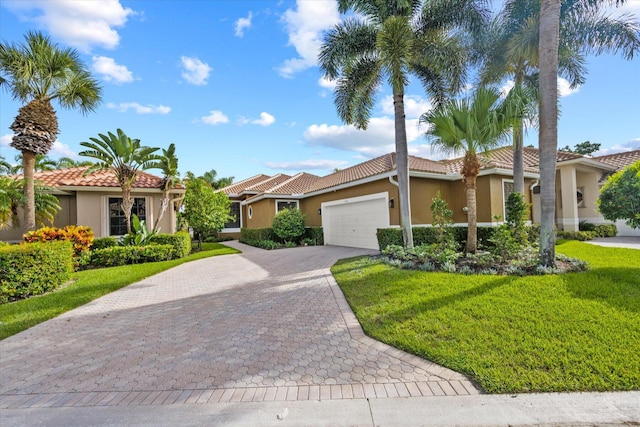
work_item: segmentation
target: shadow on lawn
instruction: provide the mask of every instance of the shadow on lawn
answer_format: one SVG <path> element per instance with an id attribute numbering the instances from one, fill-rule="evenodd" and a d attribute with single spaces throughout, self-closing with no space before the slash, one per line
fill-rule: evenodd
<path id="1" fill-rule="evenodd" d="M 640 268 L 606 267 L 608 268 L 596 268 L 588 272 L 576 274 L 569 274 L 564 277 L 567 289 L 574 297 L 579 298 L 603 302 L 615 308 L 640 313 Z"/>

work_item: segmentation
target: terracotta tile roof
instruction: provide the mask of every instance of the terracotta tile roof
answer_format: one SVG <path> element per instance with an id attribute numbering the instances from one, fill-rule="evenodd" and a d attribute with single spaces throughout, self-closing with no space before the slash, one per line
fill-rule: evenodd
<path id="1" fill-rule="evenodd" d="M 313 192 L 340 185 L 392 171 L 396 169 L 395 153 L 390 153 L 347 168 L 326 176 L 320 179 L 307 189 L 305 193 Z M 438 162 L 413 156 L 409 156 L 409 169 L 414 171 L 446 174 L 447 171 L 445 166 Z"/>
<path id="2" fill-rule="evenodd" d="M 640 149 L 638 150 L 624 152 L 608 155 L 603 156 L 595 157 L 593 159 L 617 168 L 617 169 L 621 169 L 632 164 L 640 160 Z"/>
<path id="3" fill-rule="evenodd" d="M 47 186 L 55 188 L 64 187 L 84 187 L 119 188 L 119 183 L 111 171 L 98 171 L 86 176 L 84 174 L 88 167 L 73 168 L 58 170 L 38 172 L 34 173 L 34 178 Z M 163 178 L 141 171 L 133 185 L 134 188 L 160 188 L 163 182 Z"/>
<path id="4" fill-rule="evenodd" d="M 312 186 L 316 182 L 321 179 L 320 177 L 309 173 L 302 172 L 297 174 L 289 179 L 278 185 L 266 191 L 266 193 L 275 194 L 286 194 L 290 195 L 295 194 L 300 194 L 304 193 L 306 189 Z"/>
<path id="5" fill-rule="evenodd" d="M 255 184 L 248 187 L 243 191 L 252 192 L 257 192 L 259 193 L 267 191 L 280 184 L 288 180 L 292 177 L 285 174 L 279 174 Z"/>
<path id="6" fill-rule="evenodd" d="M 230 185 L 219 190 L 228 195 L 239 194 L 246 190 L 247 188 L 260 183 L 271 178 L 270 176 L 262 174 L 254 176 Z"/>

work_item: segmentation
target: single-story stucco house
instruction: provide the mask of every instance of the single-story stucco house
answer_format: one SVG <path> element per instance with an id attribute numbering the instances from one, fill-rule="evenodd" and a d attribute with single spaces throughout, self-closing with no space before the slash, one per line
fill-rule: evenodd
<path id="1" fill-rule="evenodd" d="M 232 201 L 231 212 L 236 221 L 228 223 L 222 232 L 223 236 L 238 237 L 241 228 L 269 228 L 276 213 L 283 208 L 299 208 L 306 216 L 307 226 L 323 226 L 325 244 L 377 249 L 376 229 L 400 225 L 400 218 L 396 172 L 395 153 L 390 153 L 322 177 L 303 172 L 292 176 L 281 174 L 271 176 L 260 174 L 221 189 Z M 556 219 L 558 230 L 577 231 L 580 220 L 597 224 L 606 222 L 598 211 L 596 203 L 601 186 L 608 175 L 640 159 L 640 150 L 593 158 L 571 153 L 559 151 L 557 160 L 557 182 Z M 438 161 L 409 156 L 411 217 L 413 226 L 429 226 L 432 222 L 430 206 L 438 191 L 454 213 L 454 221 L 459 225 L 466 225 L 466 194 L 460 173 L 463 158 Z M 481 155 L 482 168 L 477 183 L 478 225 L 497 225 L 496 217 L 505 217 L 504 202 L 513 188 L 512 147 L 503 147 Z M 537 149 L 524 148 L 525 200 L 532 205 L 530 220 L 538 224 L 540 216 L 539 175 L 539 154 Z M 640 231 L 631 229 L 619 220 L 619 235 L 640 235 Z"/>
<path id="2" fill-rule="evenodd" d="M 88 167 L 79 167 L 66 169 L 40 172 L 35 173 L 35 180 L 52 189 L 52 194 L 59 199 L 61 208 L 54 221 L 54 227 L 63 227 L 69 225 L 79 225 L 88 226 L 93 229 L 96 238 L 110 236 L 120 236 L 126 234 L 126 225 L 124 216 L 120 207 L 122 200 L 122 193 L 114 174 L 109 171 L 98 171 L 85 176 L 84 174 Z M 144 172 L 140 172 L 133 185 L 132 194 L 134 201 L 132 212 L 145 221 L 149 228 L 153 225 L 158 214 L 162 195 L 163 178 Z M 176 230 L 177 208 L 176 203 L 182 199 L 185 190 L 180 186 L 170 190 L 170 196 L 173 200 L 160 222 L 160 232 L 173 234 Z M 0 230 L 0 240 L 9 241 L 21 241 L 25 230 L 19 227 L 14 229 Z"/>

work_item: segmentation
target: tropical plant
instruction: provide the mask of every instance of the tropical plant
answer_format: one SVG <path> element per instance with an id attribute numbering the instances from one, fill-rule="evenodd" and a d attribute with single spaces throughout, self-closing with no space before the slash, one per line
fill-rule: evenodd
<path id="1" fill-rule="evenodd" d="M 133 203 L 133 199 L 131 195 L 132 187 L 140 170 L 149 169 L 155 159 L 153 153 L 159 149 L 154 147 L 140 146 L 140 139 L 131 139 L 121 129 L 117 129 L 117 135 L 108 131 L 108 136 L 100 133 L 98 138 L 90 137 L 91 142 L 81 142 L 80 145 L 89 149 L 78 153 L 82 156 L 93 158 L 97 161 L 83 173 L 87 175 L 99 170 L 110 170 L 116 178 L 122 191 L 122 209 L 125 217 L 127 228 L 127 233 L 131 233 L 131 214 Z"/>
<path id="2" fill-rule="evenodd" d="M 148 167 L 159 169 L 163 172 L 162 193 L 161 202 L 158 215 L 153 228 L 154 232 L 159 232 L 159 222 L 163 217 L 170 203 L 170 191 L 179 181 L 178 159 L 175 153 L 175 144 L 171 143 L 167 149 L 162 149 L 162 154 L 155 156 L 155 160 Z"/>
<path id="3" fill-rule="evenodd" d="M 223 177 L 217 178 L 217 172 L 215 169 L 211 169 L 211 170 L 204 173 L 201 177 L 202 178 L 211 185 L 213 189 L 219 189 L 223 188 L 232 184 L 235 177 L 231 176 L 232 177 Z"/>
<path id="4" fill-rule="evenodd" d="M 60 157 L 56 163 L 56 169 L 67 169 L 71 168 L 87 166 L 91 166 L 94 162 L 87 160 L 76 160 L 69 157 Z"/>
<path id="5" fill-rule="evenodd" d="M 224 192 L 215 192 L 209 183 L 201 178 L 194 178 L 192 173 L 187 181 L 184 202 L 184 209 L 180 216 L 197 235 L 198 239 L 198 248 L 200 249 L 202 245 L 203 236 L 210 233 L 220 231 L 231 218 L 229 214 L 230 201 Z"/>
<path id="6" fill-rule="evenodd" d="M 58 121 L 50 101 L 55 100 L 64 108 L 78 109 L 84 114 L 95 110 L 101 99 L 101 87 L 80 60 L 78 52 L 70 48 L 61 48 L 40 32 L 27 32 L 24 44 L 10 44 L 0 43 L 0 86 L 7 88 L 15 99 L 25 103 L 10 127 L 15 134 L 10 145 L 23 153 L 23 160 L 25 203 L 25 217 L 24 226 L 28 231 L 36 227 L 34 173 L 35 155 L 46 154 L 52 146 L 58 134 Z"/>
<path id="7" fill-rule="evenodd" d="M 461 172 L 466 189 L 467 203 L 468 228 L 466 252 L 475 253 L 477 249 L 477 222 L 476 181 L 480 171 L 481 164 L 478 158 L 478 154 L 497 147 L 508 135 L 512 125 L 518 117 L 509 105 L 512 98 L 508 97 L 502 101 L 499 90 L 489 88 L 478 88 L 472 97 L 459 100 L 449 100 L 423 115 L 420 121 L 431 125 L 426 135 L 432 139 L 432 147 L 448 154 L 464 154 L 463 166 Z"/>
<path id="8" fill-rule="evenodd" d="M 562 2 L 558 46 L 558 72 L 568 80 L 572 88 L 584 83 L 586 75 L 585 59 L 587 55 L 621 51 L 626 59 L 631 59 L 640 46 L 640 33 L 638 25 L 631 16 L 615 18 L 603 12 L 603 6 L 613 2 L 600 0 L 577 1 L 570 0 Z M 480 46 L 484 60 L 482 75 L 482 82 L 499 82 L 509 78 L 516 88 L 523 86 L 537 89 L 539 66 L 538 43 L 539 39 L 540 7 L 540 0 L 507 0 L 501 11 L 487 28 L 483 42 Z M 514 190 L 524 194 L 523 147 L 524 119 L 514 129 L 513 135 L 514 145 Z M 589 154 L 595 150 L 581 154 Z"/>
<path id="9" fill-rule="evenodd" d="M 132 231 L 122 237 L 118 243 L 122 246 L 143 246 L 149 244 L 153 237 L 157 234 L 155 230 L 150 231 L 148 230 L 144 220 L 140 220 L 136 214 L 132 214 Z"/>
<path id="10" fill-rule="evenodd" d="M 9 162 L 8 163 L 4 157 L 5 156 L 0 155 L 0 175 L 5 175 L 12 174 L 13 167 Z"/>
<path id="11" fill-rule="evenodd" d="M 56 161 L 43 154 L 36 154 L 34 162 L 34 171 L 36 172 L 51 171 L 56 169 L 57 165 Z M 17 162 L 17 166 L 12 169 L 12 173 L 17 174 L 23 171 L 23 166 L 24 162 L 22 153 L 15 156 L 15 161 Z"/>
<path id="12" fill-rule="evenodd" d="M 6 176 L 0 176 L 0 230 L 18 227 L 20 224 L 18 216 L 18 207 L 24 204 L 24 192 L 23 190 L 24 180 Z M 34 198 L 35 216 L 36 224 L 40 226 L 44 226 L 48 223 L 52 224 L 57 213 L 61 208 L 58 198 L 51 194 L 49 188 L 36 183 Z"/>
<path id="13" fill-rule="evenodd" d="M 378 90 L 385 77 L 392 89 L 394 107 L 396 164 L 399 187 L 401 222 L 405 247 L 413 248 L 413 241 L 411 223 L 408 156 L 404 102 L 404 94 L 410 75 L 416 75 L 436 104 L 442 102 L 448 94 L 457 92 L 463 86 L 466 75 L 467 56 L 461 34 L 465 30 L 476 31 L 484 24 L 486 15 L 483 2 L 479 0 L 411 0 L 338 0 L 339 12 L 345 13 L 352 9 L 354 16 L 345 19 L 326 34 L 319 55 L 319 64 L 326 78 L 337 81 L 335 92 L 335 105 L 341 120 L 360 129 L 366 129 Z"/>
<path id="14" fill-rule="evenodd" d="M 604 218 L 611 221 L 615 221 L 623 218 L 630 227 L 640 229 L 640 161 L 636 161 L 635 163 L 617 172 L 608 178 L 601 190 L 598 201 L 598 207 Z"/>

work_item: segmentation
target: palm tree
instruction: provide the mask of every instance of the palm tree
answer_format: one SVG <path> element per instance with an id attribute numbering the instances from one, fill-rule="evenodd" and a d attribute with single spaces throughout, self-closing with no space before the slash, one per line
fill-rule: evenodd
<path id="1" fill-rule="evenodd" d="M 168 208 L 170 200 L 170 190 L 179 182 L 178 159 L 175 153 L 175 144 L 171 143 L 167 149 L 162 149 L 162 155 L 155 156 L 155 160 L 148 167 L 159 169 L 163 172 L 162 197 L 159 212 L 153 228 L 155 232 L 159 231 L 159 223 Z"/>
<path id="2" fill-rule="evenodd" d="M 412 0 L 338 0 L 340 13 L 352 10 L 356 15 L 341 22 L 326 34 L 319 56 L 319 64 L 326 78 L 337 81 L 335 92 L 336 109 L 341 119 L 359 129 L 366 129 L 377 92 L 385 77 L 392 89 L 394 105 L 396 158 L 402 228 L 405 248 L 414 247 L 411 224 L 408 154 L 404 102 L 404 93 L 410 76 L 415 74 L 436 103 L 442 102 L 448 94 L 459 91 L 465 80 L 467 58 L 460 32 L 453 29 L 477 31 L 486 19 L 485 1 L 479 0 Z"/>
<path id="3" fill-rule="evenodd" d="M 202 178 L 211 185 L 214 190 L 220 189 L 232 184 L 235 177 L 231 176 L 232 177 L 225 177 L 217 178 L 217 172 L 215 169 L 211 169 L 211 170 L 204 173 L 200 178 Z"/>
<path id="4" fill-rule="evenodd" d="M 67 169 L 71 168 L 87 166 L 92 166 L 93 162 L 86 160 L 76 160 L 69 157 L 60 157 L 56 163 L 56 169 Z"/>
<path id="5" fill-rule="evenodd" d="M 12 173 L 13 167 L 11 164 L 6 161 L 4 157 L 0 155 L 0 175 L 7 175 Z"/>
<path id="6" fill-rule="evenodd" d="M 557 90 L 558 56 L 560 21 L 561 0 L 542 0 L 540 12 L 540 32 L 539 51 L 540 79 L 539 85 L 540 99 L 539 163 L 540 171 L 541 218 L 540 239 L 540 263 L 544 266 L 555 266 L 555 192 L 557 146 L 558 95 Z"/>
<path id="7" fill-rule="evenodd" d="M 463 167 L 461 171 L 466 190 L 467 201 L 468 229 L 466 252 L 475 253 L 477 249 L 477 221 L 476 184 L 481 165 L 477 154 L 497 147 L 508 135 L 512 126 L 522 113 L 521 104 L 519 100 L 508 97 L 502 101 L 499 90 L 489 88 L 479 88 L 473 95 L 471 99 L 449 100 L 423 115 L 420 120 L 424 123 L 431 125 L 427 135 L 432 138 L 432 147 L 440 150 L 446 154 L 458 155 L 464 153 Z"/>
<path id="8" fill-rule="evenodd" d="M 87 175 L 99 170 L 110 170 L 115 176 L 121 188 L 123 198 L 122 207 L 127 227 L 127 232 L 131 233 L 131 214 L 133 203 L 131 191 L 139 171 L 151 168 L 155 159 L 154 153 L 159 148 L 142 146 L 139 139 L 131 139 L 121 129 L 117 129 L 117 136 L 108 131 L 108 136 L 99 133 L 99 138 L 90 137 L 91 142 L 81 142 L 80 145 L 89 149 L 78 153 L 82 156 L 93 158 L 98 161 L 88 168 L 83 174 Z"/>
<path id="9" fill-rule="evenodd" d="M 24 192 L 23 190 L 24 180 L 13 177 L 5 176 L 0 176 L 0 230 L 11 228 L 19 226 L 18 210 L 18 206 L 24 204 Z M 50 188 L 37 184 L 35 186 L 35 216 L 37 225 L 44 226 L 47 222 L 52 224 L 57 213 L 61 207 L 58 198 L 50 193 Z"/>
<path id="10" fill-rule="evenodd" d="M 43 154 L 36 154 L 34 161 L 34 172 L 39 172 L 55 170 L 57 165 L 56 161 Z M 15 161 L 17 162 L 17 166 L 12 169 L 13 173 L 17 174 L 23 171 L 24 155 L 21 153 L 15 156 Z"/>
<path id="11" fill-rule="evenodd" d="M 0 86 L 6 87 L 12 94 L 13 98 L 25 103 L 10 127 L 14 132 L 11 146 L 22 152 L 25 183 L 25 218 L 24 225 L 27 230 L 34 229 L 36 224 L 34 182 L 33 178 L 35 155 L 47 153 L 56 139 L 58 132 L 58 121 L 50 101 L 55 99 L 63 108 L 78 109 L 84 114 L 93 111 L 101 101 L 101 88 L 80 60 L 77 51 L 71 48 L 61 49 L 48 38 L 39 32 L 28 32 L 25 38 L 25 43 L 16 45 L 0 43 Z"/>
<path id="12" fill-rule="evenodd" d="M 616 53 L 620 50 L 626 59 L 631 59 L 640 46 L 640 32 L 637 25 L 631 17 L 614 18 L 602 12 L 602 6 L 607 2 L 600 0 L 578 1 L 562 1 L 559 40 L 558 68 L 561 75 L 568 80 L 572 88 L 584 83 L 586 74 L 585 57 L 589 54 Z M 506 79 L 512 79 L 515 87 L 526 85 L 532 88 L 537 87 L 539 63 L 538 47 L 540 15 L 540 0 L 507 0 L 501 12 L 487 28 L 484 43 L 480 46 L 484 51 L 484 64 L 482 75 L 482 82 L 498 82 Z M 514 190 L 524 194 L 523 146 L 524 120 L 514 130 Z"/>

